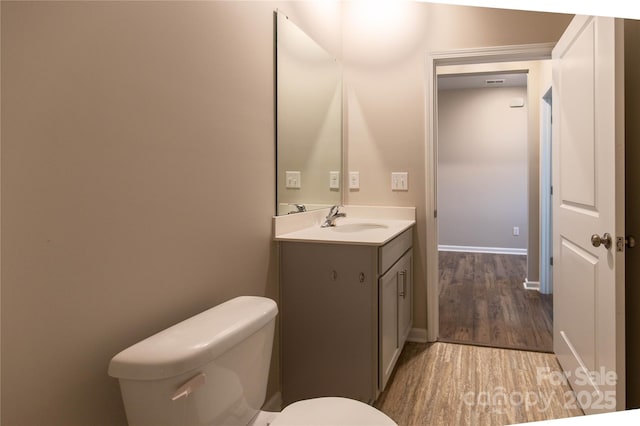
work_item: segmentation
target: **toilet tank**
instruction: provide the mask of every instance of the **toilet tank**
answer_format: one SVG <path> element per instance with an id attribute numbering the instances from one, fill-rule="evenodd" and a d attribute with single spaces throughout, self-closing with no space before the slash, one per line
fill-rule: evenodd
<path id="1" fill-rule="evenodd" d="M 110 376 L 118 378 L 129 425 L 245 425 L 257 414 L 264 402 L 271 356 L 277 306 L 273 300 L 260 297 L 242 296 L 223 303 L 160 332 L 122 351 L 111 360 L 108 372 Z"/>

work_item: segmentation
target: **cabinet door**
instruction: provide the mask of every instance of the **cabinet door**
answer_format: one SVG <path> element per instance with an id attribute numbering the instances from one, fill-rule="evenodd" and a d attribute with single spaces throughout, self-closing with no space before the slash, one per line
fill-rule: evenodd
<path id="1" fill-rule="evenodd" d="M 413 264 L 412 250 L 410 250 L 398 261 L 399 267 L 398 298 L 398 322 L 399 348 L 402 349 L 412 327 L 413 321 L 412 297 L 413 285 L 412 262 Z"/>
<path id="2" fill-rule="evenodd" d="M 380 391 L 383 391 L 392 372 L 412 326 L 413 321 L 412 298 L 413 283 L 412 266 L 412 250 L 409 250 L 396 262 L 392 268 L 379 279 L 379 304 L 380 308 L 379 319 L 380 341 L 380 368 L 379 373 Z"/>
<path id="3" fill-rule="evenodd" d="M 400 269 L 399 264 L 396 264 L 386 273 L 379 279 L 379 304 L 380 308 L 379 317 L 380 349 L 379 381 L 380 391 L 383 391 L 392 372 L 401 350 L 398 331 L 398 293 L 400 281 Z"/>
<path id="4" fill-rule="evenodd" d="M 299 400 L 325 396 L 341 396 L 371 403 L 376 399 L 378 362 L 377 299 L 376 248 L 367 246 L 300 243 L 281 243 L 281 289 L 282 395 L 285 405 Z"/>

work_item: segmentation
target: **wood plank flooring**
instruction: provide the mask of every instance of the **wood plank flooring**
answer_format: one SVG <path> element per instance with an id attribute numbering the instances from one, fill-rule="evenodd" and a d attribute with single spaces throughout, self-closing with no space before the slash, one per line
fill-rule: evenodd
<path id="1" fill-rule="evenodd" d="M 439 252 L 440 295 L 439 300 L 439 340 L 488 346 L 548 352 L 553 351 L 552 296 L 522 288 L 526 273 L 526 256 L 476 253 Z"/>
<path id="2" fill-rule="evenodd" d="M 551 354 L 436 342 L 432 344 L 407 343 L 386 389 L 373 405 L 388 415 L 400 426 L 437 425 L 500 425 L 582 415 L 582 411 L 572 404 L 572 392 L 567 385 L 554 380 L 561 370 L 555 356 Z"/>

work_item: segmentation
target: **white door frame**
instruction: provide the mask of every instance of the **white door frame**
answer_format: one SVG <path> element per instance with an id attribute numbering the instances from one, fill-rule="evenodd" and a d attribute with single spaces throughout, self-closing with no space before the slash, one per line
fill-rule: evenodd
<path id="1" fill-rule="evenodd" d="M 426 96 L 425 145 L 426 209 L 426 225 L 427 309 L 427 340 L 431 342 L 438 340 L 439 328 L 439 302 L 437 203 L 436 181 L 437 177 L 437 80 L 436 67 L 440 65 L 455 65 L 540 60 L 551 58 L 551 52 L 555 43 L 516 45 L 485 48 L 466 49 L 427 53 L 426 62 Z"/>
<path id="2" fill-rule="evenodd" d="M 544 294 L 551 294 L 553 290 L 551 259 L 553 255 L 552 222 L 552 192 L 551 188 L 552 184 L 552 134 L 551 125 L 552 103 L 552 89 L 550 86 L 541 100 L 542 113 L 541 116 L 541 144 L 540 155 L 541 173 L 540 180 L 541 184 L 540 191 L 540 254 L 540 292 Z"/>

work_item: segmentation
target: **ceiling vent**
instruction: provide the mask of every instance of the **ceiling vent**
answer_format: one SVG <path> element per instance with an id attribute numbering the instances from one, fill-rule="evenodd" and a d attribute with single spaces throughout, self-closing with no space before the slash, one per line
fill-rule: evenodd
<path id="1" fill-rule="evenodd" d="M 502 85 L 505 83 L 505 79 L 486 79 L 485 82 L 486 86 L 497 86 Z"/>

